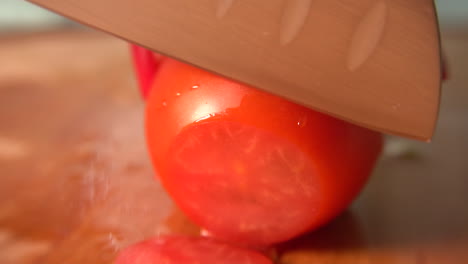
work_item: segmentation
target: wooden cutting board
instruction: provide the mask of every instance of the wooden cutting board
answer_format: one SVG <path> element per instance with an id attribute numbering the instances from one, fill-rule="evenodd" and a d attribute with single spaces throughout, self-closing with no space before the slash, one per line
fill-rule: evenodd
<path id="1" fill-rule="evenodd" d="M 98 33 L 97 32 L 57 32 L 5 37 L 0 38 L 0 257 L 2 264 L 57 263 L 110 263 L 119 249 L 146 237 L 171 232 L 196 234 L 200 231 L 178 212 L 154 177 L 144 145 L 142 116 L 143 104 L 137 91 L 126 43 Z M 406 264 L 435 263 L 468 263 L 468 162 L 467 116 L 468 112 L 468 78 L 462 73 L 467 66 L 468 54 L 464 48 L 468 43 L 468 34 L 447 35 L 444 40 L 452 70 L 452 79 L 445 88 L 439 128 L 432 144 L 427 144 L 391 138 L 387 154 L 382 157 L 369 185 L 350 210 L 321 230 L 280 246 L 277 251 L 279 264 L 293 264 L 330 263 L 337 264 L 391 263 Z"/>

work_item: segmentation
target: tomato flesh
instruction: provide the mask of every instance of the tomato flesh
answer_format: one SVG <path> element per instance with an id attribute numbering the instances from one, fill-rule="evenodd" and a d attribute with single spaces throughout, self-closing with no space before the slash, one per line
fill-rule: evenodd
<path id="1" fill-rule="evenodd" d="M 268 258 L 261 254 L 251 250 L 242 248 L 216 241 L 212 239 L 199 237 L 169 236 L 164 236 L 146 240 L 131 246 L 121 251 L 114 264 L 205 264 L 213 263 L 220 264 L 273 264 Z"/>
<path id="2" fill-rule="evenodd" d="M 169 176 L 165 182 L 186 213 L 202 226 L 208 227 L 216 236 L 239 242 L 246 241 L 256 244 L 267 244 L 271 241 L 305 231 L 305 228 L 315 216 L 317 209 L 312 206 L 319 204 L 320 197 L 317 192 L 317 182 L 314 176 L 312 164 L 306 154 L 293 144 L 271 133 L 241 123 L 224 121 L 213 122 L 209 121 L 189 127 L 180 134 L 173 145 L 168 158 L 170 162 Z M 200 156 L 200 149 L 204 150 Z"/>

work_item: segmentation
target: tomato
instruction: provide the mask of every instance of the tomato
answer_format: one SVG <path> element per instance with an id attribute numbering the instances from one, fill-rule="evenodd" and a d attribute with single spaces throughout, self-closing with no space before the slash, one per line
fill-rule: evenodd
<path id="1" fill-rule="evenodd" d="M 206 238 L 199 237 L 169 236 L 159 237 L 140 242 L 125 249 L 120 253 L 115 261 L 115 264 L 199 264 L 203 263 L 230 264 L 272 264 L 272 262 L 265 256 L 252 250 L 242 248 L 231 245 Z"/>
<path id="2" fill-rule="evenodd" d="M 285 241 L 323 225 L 343 211 L 359 193 L 372 171 L 382 147 L 382 138 L 381 134 L 331 117 L 270 94 L 171 59 L 164 59 L 160 64 L 147 102 L 146 113 L 146 134 L 151 158 L 162 183 L 169 194 L 190 219 L 207 230 L 217 238 L 253 245 L 267 245 Z"/>

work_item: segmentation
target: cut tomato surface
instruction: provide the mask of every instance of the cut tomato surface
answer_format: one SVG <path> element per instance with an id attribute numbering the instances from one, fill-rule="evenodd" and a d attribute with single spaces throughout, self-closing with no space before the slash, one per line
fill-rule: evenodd
<path id="1" fill-rule="evenodd" d="M 285 241 L 322 225 L 336 216 L 346 208 L 362 189 L 374 166 L 382 146 L 381 134 L 331 117 L 262 91 L 224 78 L 174 60 L 166 59 L 161 63 L 147 103 L 146 114 L 146 130 L 149 149 L 156 170 L 163 185 L 174 200 L 187 216 L 218 238 L 253 245 L 267 245 Z"/>
<path id="2" fill-rule="evenodd" d="M 165 179 L 169 189 L 173 191 L 174 197 L 184 197 L 179 206 L 201 225 L 209 227 L 224 237 L 238 242 L 255 240 L 254 244 L 261 244 L 279 237 L 287 237 L 293 234 L 302 232 L 317 212 L 311 208 L 310 204 L 319 204 L 320 196 L 317 190 L 318 184 L 312 163 L 308 162 L 308 157 L 297 146 L 267 131 L 236 122 L 222 121 L 213 122 L 207 121 L 184 130 L 177 138 L 169 153 L 169 172 L 172 176 Z M 204 155 L 199 155 L 202 148 Z"/>
<path id="3" fill-rule="evenodd" d="M 210 238 L 182 236 L 167 236 L 150 239 L 133 245 L 123 250 L 115 260 L 115 264 L 272 264 L 272 261 L 265 256 L 255 251 L 216 241 Z"/>

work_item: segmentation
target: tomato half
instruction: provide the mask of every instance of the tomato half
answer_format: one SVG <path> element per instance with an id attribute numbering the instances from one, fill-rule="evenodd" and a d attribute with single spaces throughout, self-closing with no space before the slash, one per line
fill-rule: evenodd
<path id="1" fill-rule="evenodd" d="M 322 225 L 336 216 L 349 205 L 363 187 L 374 166 L 382 147 L 382 137 L 379 133 L 339 120 L 254 88 L 227 79 L 171 59 L 165 59 L 160 64 L 146 107 L 146 130 L 149 149 L 155 167 L 166 190 L 188 217 L 218 238 L 254 245 L 266 245 L 284 241 Z"/>
<path id="2" fill-rule="evenodd" d="M 241 248 L 207 238 L 198 237 L 170 236 L 166 236 L 146 240 L 131 246 L 121 251 L 114 264 L 211 264 L 272 264 L 272 261 L 265 256 L 252 250 Z"/>

